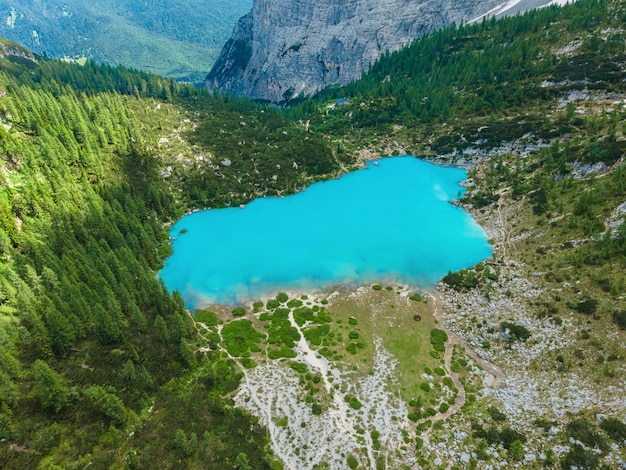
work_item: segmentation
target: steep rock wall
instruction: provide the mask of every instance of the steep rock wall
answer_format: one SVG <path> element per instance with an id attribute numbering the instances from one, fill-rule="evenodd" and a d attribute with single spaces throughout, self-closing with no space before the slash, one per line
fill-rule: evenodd
<path id="1" fill-rule="evenodd" d="M 501 4 L 503 0 L 255 0 L 251 12 L 240 20 L 206 80 L 207 87 L 237 96 L 247 96 L 254 99 L 278 102 L 291 99 L 301 94 L 310 94 L 329 84 L 344 84 L 361 76 L 382 53 L 399 49 L 421 35 L 457 22 L 473 19 Z"/>

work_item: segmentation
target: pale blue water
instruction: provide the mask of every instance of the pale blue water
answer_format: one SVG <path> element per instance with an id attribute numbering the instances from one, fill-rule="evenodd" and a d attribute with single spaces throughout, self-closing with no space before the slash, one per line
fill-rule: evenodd
<path id="1" fill-rule="evenodd" d="M 368 168 L 345 175 L 338 179 L 314 184 L 303 192 L 283 198 L 258 199 L 244 207 L 200 211 L 184 217 L 170 229 L 174 253 L 167 259 L 160 276 L 170 290 L 179 290 L 189 308 L 193 309 L 207 303 L 234 304 L 264 297 L 282 290 L 319 289 L 342 283 L 398 282 L 430 287 L 450 271 L 470 267 L 490 256 L 492 251 L 484 232 L 467 213 L 446 201 L 458 197 L 463 188 L 457 184 L 467 176 L 464 170 L 439 167 L 412 157 L 380 159 L 378 167 L 371 163 Z"/>

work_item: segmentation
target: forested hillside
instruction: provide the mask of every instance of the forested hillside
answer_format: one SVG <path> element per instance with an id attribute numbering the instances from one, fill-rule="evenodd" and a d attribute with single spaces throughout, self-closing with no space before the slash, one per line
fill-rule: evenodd
<path id="1" fill-rule="evenodd" d="M 0 141 L 2 158 L 0 196 L 1 301 L 0 310 L 0 467 L 5 468 L 33 468 L 39 465 L 79 469 L 90 463 L 96 467 L 161 468 L 165 466 L 181 468 L 261 468 L 272 466 L 264 430 L 243 413 L 230 407 L 225 395 L 237 385 L 239 371 L 217 352 L 203 345 L 179 294 L 170 295 L 155 276 L 169 250 L 165 225 L 192 207 L 230 204 L 273 191 L 288 192 L 334 167 L 326 145 L 318 139 L 286 141 L 285 134 L 303 132 L 276 114 L 245 103 L 231 104 L 153 75 L 89 63 L 82 66 L 37 59 L 17 45 L 6 42 L 0 64 Z M 241 118 L 250 123 L 249 139 L 257 128 L 264 144 L 236 153 Z M 296 170 L 283 151 L 290 148 L 293 153 L 313 156 Z M 166 144 L 176 128 L 176 147 Z M 244 176 L 245 169 L 254 164 L 257 171 Z M 219 142 L 210 141 L 213 134 L 222 136 Z M 228 167 L 218 162 L 229 157 Z"/>
<path id="2" fill-rule="evenodd" d="M 165 0 L 142 2 L 127 0 L 96 2 L 81 0 L 70 0 L 63 2 L 51 0 L 9 0 L 0 4 L 0 36 L 19 42 L 34 52 L 57 58 L 84 59 L 111 64 L 120 64 L 180 80 L 202 83 L 238 19 L 250 10 L 252 0 L 214 0 L 210 1 L 194 0 Z"/>

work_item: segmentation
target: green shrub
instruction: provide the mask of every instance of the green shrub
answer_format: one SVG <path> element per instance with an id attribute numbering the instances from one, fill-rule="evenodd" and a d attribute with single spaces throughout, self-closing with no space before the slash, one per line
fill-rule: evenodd
<path id="1" fill-rule="evenodd" d="M 621 442 L 626 440 L 626 424 L 620 420 L 612 418 L 606 418 L 600 423 L 600 427 L 605 431 L 610 438 L 617 442 Z"/>
<path id="2" fill-rule="evenodd" d="M 273 310 L 279 307 L 280 306 L 280 302 L 278 300 L 274 299 L 269 299 L 271 300 L 268 300 L 266 307 L 269 310 Z"/>
<path id="3" fill-rule="evenodd" d="M 441 413 L 445 413 L 449 408 L 449 404 L 445 402 L 443 402 L 439 407 L 439 412 Z"/>
<path id="4" fill-rule="evenodd" d="M 281 292 L 277 294 L 276 299 L 279 303 L 284 303 L 288 301 L 289 299 L 288 295 L 286 293 L 282 292 Z"/>
<path id="5" fill-rule="evenodd" d="M 212 327 L 218 325 L 218 318 L 216 314 L 208 310 L 196 309 L 194 313 L 194 317 L 196 321 L 204 324 L 208 327 Z"/>
<path id="6" fill-rule="evenodd" d="M 307 340 L 312 344 L 319 347 L 322 343 L 322 337 L 326 336 L 330 330 L 330 325 L 322 325 L 317 327 L 308 329 L 304 331 L 304 335 Z"/>
<path id="7" fill-rule="evenodd" d="M 430 392 L 431 388 L 430 384 L 427 382 L 422 382 L 421 384 L 420 382 L 420 387 L 423 391 L 427 393 Z"/>
<path id="8" fill-rule="evenodd" d="M 375 290 L 379 291 L 382 290 L 382 286 L 378 285 L 379 284 L 374 284 L 373 286 L 372 284 L 372 289 Z"/>
<path id="9" fill-rule="evenodd" d="M 288 307 L 293 309 L 296 308 L 300 307 L 304 304 L 303 303 L 301 300 L 295 299 L 291 299 L 293 300 L 289 300 L 289 301 L 287 304 Z"/>
<path id="10" fill-rule="evenodd" d="M 349 338 L 355 340 L 359 338 L 360 337 L 359 333 L 355 331 L 351 331 L 350 333 L 349 331 Z"/>
<path id="11" fill-rule="evenodd" d="M 440 367 L 436 367 L 434 370 L 435 374 L 436 374 L 443 377 L 444 375 L 445 377 L 446 373 L 444 369 Z"/>
<path id="12" fill-rule="evenodd" d="M 597 447 L 605 451 L 608 447 L 608 444 L 602 436 L 596 432 L 595 426 L 583 419 L 579 419 L 571 422 L 567 425 L 567 434 L 574 439 L 579 441 L 591 448 Z"/>
<path id="13" fill-rule="evenodd" d="M 308 372 L 308 368 L 306 364 L 295 361 L 289 361 L 289 366 L 294 370 L 299 373 L 304 374 Z"/>
<path id="14" fill-rule="evenodd" d="M 509 453 L 511 456 L 513 460 L 518 461 L 518 462 L 522 460 L 524 456 L 524 450 L 522 442 L 519 440 L 517 440 L 513 442 L 509 448 Z"/>
<path id="15" fill-rule="evenodd" d="M 431 344 L 436 351 L 443 353 L 445 350 L 445 344 L 448 340 L 448 336 L 446 332 L 439 329 L 435 328 L 431 330 L 430 336 L 430 340 Z"/>
<path id="16" fill-rule="evenodd" d="M 270 350 L 268 353 L 268 358 L 274 360 L 282 358 L 294 358 L 298 355 L 290 348 L 284 345 L 278 349 Z"/>
<path id="17" fill-rule="evenodd" d="M 225 325 L 222 330 L 223 344 L 226 350 L 233 356 L 240 357 L 248 355 L 251 348 L 256 346 L 257 343 L 266 337 L 254 329 L 251 320 L 243 320 L 233 321 Z"/>
<path id="18" fill-rule="evenodd" d="M 502 412 L 496 408 L 492 406 L 487 410 L 492 420 L 497 421 L 502 421 L 506 420 L 506 414 Z"/>
<path id="19" fill-rule="evenodd" d="M 356 319 L 352 316 L 351 315 L 348 319 L 349 324 L 352 325 L 357 325 L 358 323 Z"/>
<path id="20" fill-rule="evenodd" d="M 485 439 L 490 445 L 501 444 L 507 451 L 515 441 L 519 441 L 523 444 L 527 439 L 525 435 L 510 428 L 506 428 L 499 432 L 496 428 L 483 429 L 482 426 L 474 427 L 474 437 L 481 439 Z"/>
<path id="21" fill-rule="evenodd" d="M 615 324 L 624 329 L 626 329 L 626 310 L 623 310 L 619 311 L 615 311 L 613 314 L 613 320 Z"/>
<path id="22" fill-rule="evenodd" d="M 346 460 L 347 464 L 350 469 L 356 469 L 358 466 L 358 460 L 353 455 L 349 455 Z"/>
<path id="23" fill-rule="evenodd" d="M 241 317 L 246 315 L 246 309 L 243 307 L 237 307 L 232 310 L 232 314 L 237 317 Z"/>
<path id="24" fill-rule="evenodd" d="M 592 314 L 596 312 L 599 302 L 594 299 L 588 298 L 578 302 L 568 302 L 568 306 L 573 309 L 581 313 L 588 314 Z"/>
<path id="25" fill-rule="evenodd" d="M 344 400 L 350 405 L 350 407 L 356 410 L 359 410 L 362 406 L 361 402 L 354 396 L 348 394 L 344 396 Z"/>
<path id="26" fill-rule="evenodd" d="M 574 445 L 561 461 L 561 468 L 564 469 L 576 468 L 589 469 L 593 469 L 598 468 L 599 458 L 594 452 L 585 450 L 581 445 Z"/>
<path id="27" fill-rule="evenodd" d="M 460 291 L 473 288 L 478 286 L 479 282 L 475 272 L 471 270 L 462 270 L 457 272 L 450 272 L 441 280 L 446 284 L 455 290 Z"/>
<path id="28" fill-rule="evenodd" d="M 418 435 L 422 433 L 430 427 L 432 423 L 430 420 L 426 420 L 416 426 L 416 432 Z"/>
<path id="29" fill-rule="evenodd" d="M 251 369 L 257 366 L 257 364 L 255 361 L 248 357 L 244 357 L 240 359 L 240 361 L 242 366 L 247 369 Z"/>
<path id="30" fill-rule="evenodd" d="M 501 322 L 500 328 L 500 332 L 504 332 L 508 330 L 512 340 L 517 340 L 526 341 L 531 335 L 529 330 L 523 326 L 508 322 Z"/>

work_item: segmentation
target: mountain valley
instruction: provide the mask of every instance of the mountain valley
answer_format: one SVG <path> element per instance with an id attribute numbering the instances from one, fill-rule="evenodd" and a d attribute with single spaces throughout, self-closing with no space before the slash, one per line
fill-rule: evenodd
<path id="1" fill-rule="evenodd" d="M 431 32 L 397 52 L 383 54 L 358 81 L 322 89 L 285 107 L 266 106 L 244 98 L 218 94 L 121 66 L 67 63 L 40 57 L 5 39 L 0 48 L 0 452 L 1 468 L 367 468 L 623 468 L 626 461 L 626 222 L 626 30 L 626 3 L 618 0 L 583 0 L 503 18 L 488 18 Z M 411 154 L 438 164 L 467 168 L 466 193 L 454 203 L 471 213 L 487 232 L 495 254 L 475 267 L 446 275 L 433 291 L 391 282 L 310 292 L 287 292 L 239 306 L 209 305 L 189 313 L 180 294 L 169 292 L 156 276 L 171 251 L 167 229 L 188 211 L 244 205 L 257 197 L 281 197 L 361 167 L 364 161 Z M 318 220 L 311 220 L 311 230 L 333 230 Z M 281 221 L 271 220 L 264 230 L 280 230 Z"/>

